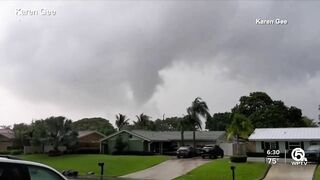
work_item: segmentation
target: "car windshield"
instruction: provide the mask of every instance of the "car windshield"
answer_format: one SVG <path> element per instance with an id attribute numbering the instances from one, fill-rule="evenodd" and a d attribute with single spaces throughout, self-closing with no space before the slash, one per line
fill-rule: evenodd
<path id="1" fill-rule="evenodd" d="M 315 145 L 314 146 L 310 146 L 310 147 L 306 149 L 310 151 L 315 151 L 320 150 L 320 145 Z"/>

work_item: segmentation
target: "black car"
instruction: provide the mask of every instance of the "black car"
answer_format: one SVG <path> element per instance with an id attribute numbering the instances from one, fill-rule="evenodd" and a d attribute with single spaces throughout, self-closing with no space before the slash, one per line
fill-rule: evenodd
<path id="1" fill-rule="evenodd" d="M 215 159 L 219 157 L 219 155 L 222 159 L 224 156 L 224 151 L 217 145 L 213 145 L 215 146 L 204 146 L 202 149 L 201 157 L 203 158 L 203 159 L 207 157 L 211 159 Z"/>
<path id="2" fill-rule="evenodd" d="M 315 162 L 320 163 L 320 145 L 313 145 L 309 147 L 305 150 L 305 156 L 309 162 Z"/>
<path id="3" fill-rule="evenodd" d="M 184 157 L 192 157 L 196 155 L 196 153 L 193 147 L 185 146 L 180 147 L 177 151 L 177 156 L 178 158 L 182 157 L 186 158 Z"/>

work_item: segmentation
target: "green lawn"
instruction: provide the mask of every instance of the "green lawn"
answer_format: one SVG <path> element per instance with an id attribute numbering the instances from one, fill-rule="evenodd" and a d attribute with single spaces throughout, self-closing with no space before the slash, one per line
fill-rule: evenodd
<path id="1" fill-rule="evenodd" d="M 231 163 L 229 161 L 229 157 L 228 159 L 224 159 L 214 160 L 195 169 L 185 175 L 178 178 L 176 179 L 182 180 L 195 179 L 193 180 L 199 179 L 204 180 L 208 179 L 223 180 L 228 179 L 232 179 L 232 172 L 230 168 Z M 246 163 L 234 163 L 232 164 L 236 166 L 235 175 L 235 179 L 238 180 L 251 180 L 260 179 L 264 174 L 268 168 L 268 165 L 263 163 L 249 162 Z"/>
<path id="2" fill-rule="evenodd" d="M 60 171 L 70 169 L 78 170 L 80 174 L 85 175 L 86 173 L 92 171 L 99 175 L 100 171 L 98 164 L 99 161 L 103 161 L 105 164 L 105 170 L 104 172 L 106 176 L 119 176 L 123 175 L 148 168 L 164 161 L 168 159 L 167 157 L 163 156 L 123 156 L 101 155 L 66 155 L 55 157 L 50 157 L 47 155 L 42 155 L 36 154 L 38 155 L 24 155 L 20 157 L 23 159 L 38 162 L 48 165 Z"/>
<path id="3" fill-rule="evenodd" d="M 315 180 L 320 180 L 320 166 L 317 166 L 317 168 L 315 172 L 314 179 Z"/>

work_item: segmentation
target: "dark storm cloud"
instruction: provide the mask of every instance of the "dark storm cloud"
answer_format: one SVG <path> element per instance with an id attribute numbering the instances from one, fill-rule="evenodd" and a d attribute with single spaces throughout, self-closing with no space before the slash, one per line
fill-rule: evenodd
<path id="1" fill-rule="evenodd" d="M 281 2 L 239 3 L 234 1 L 226 2 L 215 1 L 216 2 L 151 2 L 127 3 L 101 2 L 85 6 L 74 6 L 69 3 L 67 7 L 57 7 L 58 16 L 47 20 L 42 18 L 24 19 L 10 23 L 6 33 L 6 38 L 1 43 L 0 84 L 22 97 L 35 101 L 48 101 L 52 103 L 83 107 L 92 106 L 96 107 L 107 104 L 119 106 L 127 103 L 130 99 L 125 95 L 132 90 L 134 101 L 140 105 L 147 101 L 154 93 L 157 85 L 161 83 L 159 71 L 168 67 L 175 61 L 186 61 L 190 63 L 198 62 L 202 63 L 213 62 L 222 67 L 228 67 L 230 78 L 238 78 L 246 81 L 271 83 L 276 80 L 283 82 L 295 82 L 304 78 L 312 76 L 319 70 L 319 39 L 320 25 L 315 23 L 318 14 L 319 3 L 314 2 L 302 3 Z M 270 25 L 255 25 L 255 18 L 281 18 L 288 19 L 289 24 L 284 26 Z"/>

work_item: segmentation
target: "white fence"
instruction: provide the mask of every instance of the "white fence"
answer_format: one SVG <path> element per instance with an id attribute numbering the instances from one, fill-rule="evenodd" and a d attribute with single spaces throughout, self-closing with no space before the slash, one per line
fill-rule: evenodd
<path id="1" fill-rule="evenodd" d="M 236 153 L 237 149 L 237 144 L 229 143 L 220 143 L 219 145 L 224 151 L 224 155 L 231 156 L 236 154 L 237 152 Z M 245 143 L 240 143 L 239 146 L 239 154 L 246 154 L 246 147 Z"/>
<path id="2" fill-rule="evenodd" d="M 223 149 L 224 153 L 224 155 L 231 156 L 233 155 L 233 144 L 231 143 L 220 143 L 219 146 Z"/>

